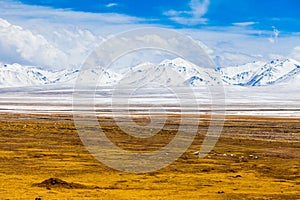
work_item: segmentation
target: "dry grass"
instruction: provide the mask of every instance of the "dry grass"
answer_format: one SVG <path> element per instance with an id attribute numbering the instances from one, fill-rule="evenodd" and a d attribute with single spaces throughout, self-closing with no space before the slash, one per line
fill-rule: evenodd
<path id="1" fill-rule="evenodd" d="M 0 114 L 0 199 L 34 199 L 39 197 L 43 199 L 197 199 L 300 199 L 300 119 L 239 116 L 227 116 L 222 136 L 213 151 L 203 159 L 197 158 L 192 152 L 199 150 L 203 138 L 209 123 L 209 116 L 202 116 L 198 134 L 192 146 L 176 162 L 165 168 L 155 172 L 139 174 L 133 174 L 116 171 L 105 166 L 92 157 L 82 144 L 72 120 L 72 116 L 60 115 Z M 170 116 L 165 128 L 157 136 L 142 141 L 123 134 L 110 118 L 100 118 L 101 125 L 110 139 L 120 146 L 129 150 L 152 151 L 168 143 L 176 133 L 177 121 L 177 116 Z M 143 118 L 136 118 L 137 123 L 143 123 Z M 189 126 L 195 126 L 192 122 Z"/>

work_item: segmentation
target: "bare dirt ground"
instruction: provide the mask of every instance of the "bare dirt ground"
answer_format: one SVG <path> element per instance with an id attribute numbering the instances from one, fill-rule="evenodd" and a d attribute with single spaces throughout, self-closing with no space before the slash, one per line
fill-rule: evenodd
<path id="1" fill-rule="evenodd" d="M 109 168 L 94 158 L 84 147 L 79 137 L 71 116 L 54 114 L 17 114 L 1 113 L 0 118 L 0 199 L 198 199 L 300 199 L 300 119 L 290 118 L 257 117 L 245 116 L 227 116 L 222 134 L 215 148 L 204 159 L 200 159 L 193 153 L 199 150 L 209 123 L 209 116 L 202 115 L 198 133 L 192 145 L 176 162 L 165 168 L 155 172 L 134 174 L 117 171 Z M 135 151 L 152 151 L 165 145 L 175 136 L 178 121 L 177 116 L 169 116 L 166 127 L 154 137 L 142 141 L 122 133 L 113 120 L 107 117 L 99 117 L 100 124 L 107 135 L 114 143 L 125 149 Z M 148 119 L 136 117 L 135 121 L 142 124 Z M 192 122 L 189 126 L 195 126 Z"/>

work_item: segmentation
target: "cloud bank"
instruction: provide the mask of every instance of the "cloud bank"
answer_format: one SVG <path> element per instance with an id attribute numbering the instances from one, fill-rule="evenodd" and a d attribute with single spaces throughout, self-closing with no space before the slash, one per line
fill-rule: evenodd
<path id="1" fill-rule="evenodd" d="M 39 66 L 54 70 L 70 67 L 79 67 L 84 61 L 91 51 L 93 51 L 107 35 L 120 31 L 124 28 L 137 27 L 140 19 L 128 16 L 113 13 L 101 14 L 78 12 L 67 10 L 55 9 L 38 6 L 31 6 L 11 1 L 4 0 L 0 2 L 0 62 L 14 63 L 15 62 L 22 64 Z"/>
<path id="2" fill-rule="evenodd" d="M 36 6 L 30 6 L 6 0 L 0 1 L 0 62 L 13 63 L 32 65 L 54 70 L 70 67 L 75 68 L 79 68 L 91 51 L 93 51 L 104 39 L 120 32 L 135 28 L 149 26 L 145 23 L 147 20 L 119 14 L 115 13 L 98 14 L 92 13 L 79 12 Z M 248 22 L 240 22 L 234 23 L 232 27 L 208 27 L 201 29 L 185 29 L 177 30 L 197 40 L 202 41 L 201 45 L 216 62 L 219 66 L 230 66 L 243 64 L 249 62 L 261 60 L 267 61 L 279 56 L 290 57 L 300 61 L 300 39 L 299 35 L 286 35 L 275 27 L 270 27 L 270 31 L 263 31 L 252 29 L 252 25 L 259 23 L 250 21 Z M 176 18 L 183 23 L 205 23 L 206 19 L 204 17 L 208 10 L 210 1 L 206 0 L 201 1 L 191 0 L 189 4 L 190 10 L 184 11 L 169 10 L 167 13 L 170 18 Z M 163 25 L 150 25 L 152 26 L 163 27 Z"/>
<path id="3" fill-rule="evenodd" d="M 65 66 L 68 65 L 68 57 L 66 53 L 55 47 L 51 44 L 41 35 L 35 35 L 29 30 L 24 30 L 21 26 L 12 25 L 7 21 L 0 18 L 0 43 L 2 47 L 0 51 L 1 55 L 17 53 L 18 57 L 31 64 L 41 65 L 48 66 L 57 66 L 61 65 Z M 2 52 L 9 49 L 17 51 L 15 52 Z"/>
<path id="4" fill-rule="evenodd" d="M 188 11 L 180 11 L 170 10 L 164 13 L 165 15 L 170 17 L 170 19 L 180 24 L 189 25 L 205 24 L 207 21 L 207 19 L 202 17 L 205 15 L 208 10 L 208 7 L 210 3 L 210 0 L 191 0 L 189 4 L 190 10 Z"/>

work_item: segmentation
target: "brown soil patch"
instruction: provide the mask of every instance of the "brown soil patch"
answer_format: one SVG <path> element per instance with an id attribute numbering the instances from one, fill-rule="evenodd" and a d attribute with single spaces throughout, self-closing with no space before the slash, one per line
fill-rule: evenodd
<path id="1" fill-rule="evenodd" d="M 87 186 L 82 184 L 76 183 L 72 183 L 74 182 L 69 183 L 58 178 L 50 178 L 46 180 L 45 180 L 40 183 L 36 183 L 32 184 L 32 187 L 43 187 L 49 189 L 54 188 L 58 188 L 75 189 L 89 189 L 94 188 L 96 187 Z"/>

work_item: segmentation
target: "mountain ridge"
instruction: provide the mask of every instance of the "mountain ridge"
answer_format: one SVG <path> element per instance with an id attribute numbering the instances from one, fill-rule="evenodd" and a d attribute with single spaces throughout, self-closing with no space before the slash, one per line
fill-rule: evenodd
<path id="1" fill-rule="evenodd" d="M 125 78 L 128 84 L 129 84 L 135 80 L 130 80 L 132 75 L 138 81 L 148 81 L 152 82 L 161 81 L 169 84 L 175 84 L 179 79 L 172 75 L 174 73 L 165 73 L 165 69 L 171 69 L 176 72 L 181 76 L 179 83 L 195 87 L 207 84 L 214 84 L 216 80 L 222 81 L 217 83 L 218 84 L 244 86 L 262 86 L 282 84 L 287 84 L 295 82 L 300 82 L 300 62 L 292 59 L 275 59 L 268 62 L 256 61 L 258 62 L 247 63 L 243 65 L 230 67 L 219 67 L 215 69 L 198 67 L 191 63 L 181 58 L 176 58 L 172 60 L 164 60 L 159 64 L 146 68 L 142 65 L 131 68 L 127 74 L 120 74 L 109 69 L 105 70 L 101 67 L 101 71 L 97 70 L 93 70 L 83 73 L 97 73 L 97 76 L 101 76 L 100 85 L 114 85 Z M 23 66 L 19 64 L 6 64 L 0 63 L 0 87 L 20 87 L 29 86 L 52 85 L 62 84 L 67 85 L 74 85 L 80 70 L 78 69 L 66 69 L 58 71 L 52 71 L 32 66 Z M 162 76 L 164 80 L 162 81 Z"/>

